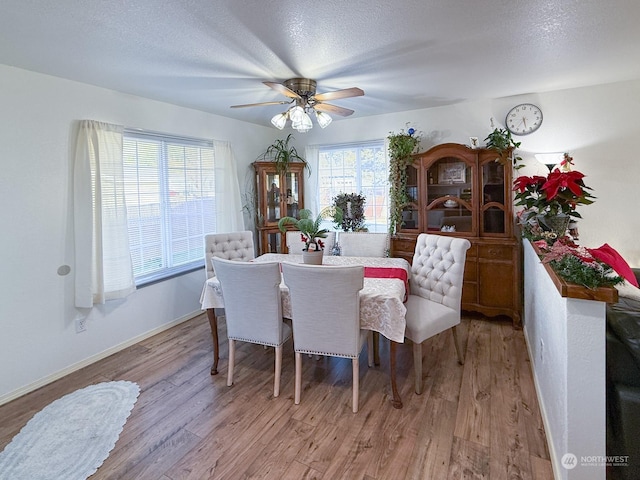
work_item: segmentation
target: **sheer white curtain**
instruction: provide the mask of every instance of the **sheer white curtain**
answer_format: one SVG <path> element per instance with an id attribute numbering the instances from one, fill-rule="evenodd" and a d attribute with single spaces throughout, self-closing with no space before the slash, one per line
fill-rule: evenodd
<path id="1" fill-rule="evenodd" d="M 122 150 L 122 139 L 123 127 L 85 119 L 80 124 L 77 140 L 74 173 L 75 291 L 75 303 L 77 307 L 88 308 L 111 299 L 121 298 L 135 291 L 135 285 L 129 245 L 124 188 Z"/>
<path id="2" fill-rule="evenodd" d="M 235 159 L 229 142 L 219 141 L 214 140 L 215 178 L 216 214 L 216 228 L 218 233 L 224 233 L 244 230 L 240 190 Z"/>
<path id="3" fill-rule="evenodd" d="M 305 196 L 305 202 L 306 208 L 311 210 L 315 216 L 319 214 L 319 206 L 320 204 L 318 194 L 319 196 L 318 181 L 319 149 L 318 145 L 305 146 L 305 159 L 310 166 L 312 172 L 307 181 L 307 186 L 304 191 L 309 192 Z"/>

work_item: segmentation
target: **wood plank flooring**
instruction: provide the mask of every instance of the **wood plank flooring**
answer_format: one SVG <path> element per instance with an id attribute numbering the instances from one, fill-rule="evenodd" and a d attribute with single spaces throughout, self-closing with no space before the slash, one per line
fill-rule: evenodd
<path id="1" fill-rule="evenodd" d="M 112 453 L 91 479 L 334 479 L 521 479 L 536 480 L 553 478 L 546 441 L 522 331 L 513 329 L 510 322 L 467 316 L 459 329 L 466 354 L 465 366 L 458 365 L 450 331 L 426 341 L 423 347 L 424 388 L 421 396 L 414 394 L 411 344 L 398 347 L 398 385 L 405 407 L 399 410 L 392 408 L 388 372 L 388 341 L 381 339 L 381 367 L 367 368 L 366 350 L 360 360 L 360 412 L 351 413 L 351 362 L 344 359 L 304 358 L 302 404 L 293 405 L 294 359 L 291 343 L 285 344 L 280 397 L 273 398 L 274 350 L 238 342 L 234 386 L 226 387 L 227 347 L 224 319 L 220 320 L 221 346 L 220 375 L 209 375 L 212 358 L 209 327 L 206 315 L 201 315 L 0 407 L 0 451 L 35 413 L 60 396 L 96 382 L 125 379 L 139 383 L 142 392 Z"/>

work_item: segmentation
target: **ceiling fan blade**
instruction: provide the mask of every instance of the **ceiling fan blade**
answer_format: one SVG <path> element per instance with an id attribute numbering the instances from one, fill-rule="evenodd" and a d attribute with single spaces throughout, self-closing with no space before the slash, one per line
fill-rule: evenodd
<path id="1" fill-rule="evenodd" d="M 345 108 L 329 104 L 321 103 L 316 103 L 313 108 L 316 110 L 330 113 L 342 116 L 348 116 L 354 113 L 354 110 L 352 110 Z"/>
<path id="2" fill-rule="evenodd" d="M 292 103 L 289 101 L 275 101 L 271 102 L 265 102 L 248 104 L 234 105 L 229 108 L 237 108 L 252 107 L 259 106 L 276 105 L 280 105 Z"/>
<path id="3" fill-rule="evenodd" d="M 315 100 L 320 101 L 332 100 L 351 97 L 362 96 L 364 95 L 364 91 L 356 87 L 349 88 L 330 92 L 328 92 L 314 95 Z"/>
<path id="4" fill-rule="evenodd" d="M 301 99 L 301 97 L 296 93 L 283 85 L 279 83 L 273 82 L 264 82 L 262 83 L 266 85 L 280 93 L 288 97 L 297 99 Z"/>

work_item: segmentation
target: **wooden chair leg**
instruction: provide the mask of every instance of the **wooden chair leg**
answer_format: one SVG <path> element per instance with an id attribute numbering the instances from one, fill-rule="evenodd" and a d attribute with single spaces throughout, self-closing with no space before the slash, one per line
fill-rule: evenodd
<path id="1" fill-rule="evenodd" d="M 453 326 L 452 329 L 454 343 L 458 359 L 459 364 L 462 365 L 464 364 L 464 353 L 461 347 L 460 340 L 458 334 L 458 329 L 457 331 L 458 326 Z"/>
<path id="2" fill-rule="evenodd" d="M 415 373 L 415 393 L 419 395 L 422 393 L 422 344 L 420 343 L 414 342 L 413 345 L 414 369 Z"/>
<path id="3" fill-rule="evenodd" d="M 380 336 L 379 332 L 372 332 L 373 340 L 374 363 L 374 365 L 379 366 L 380 364 L 379 352 Z"/>
<path id="4" fill-rule="evenodd" d="M 217 323 L 217 319 L 214 308 L 210 308 L 206 310 L 208 319 L 209 320 L 212 337 L 213 349 L 213 364 L 210 371 L 211 375 L 218 375 L 218 369 L 217 369 L 219 358 L 218 330 Z"/>
<path id="5" fill-rule="evenodd" d="M 302 361 L 302 354 L 299 352 L 295 352 L 295 385 L 294 402 L 297 406 L 300 402 L 301 390 Z"/>
<path id="6" fill-rule="evenodd" d="M 369 331 L 367 335 L 367 343 L 368 361 L 368 365 L 370 368 L 374 366 L 374 360 L 375 362 L 374 353 L 374 347 L 373 332 Z"/>
<path id="7" fill-rule="evenodd" d="M 233 375 L 235 360 L 235 340 L 229 339 L 228 344 L 229 342 L 229 350 L 228 371 L 227 386 L 232 386 L 233 382 Z"/>
<path id="8" fill-rule="evenodd" d="M 279 396 L 281 373 L 282 361 L 282 352 L 283 346 L 281 345 L 276 347 L 275 348 L 275 368 L 274 391 L 274 398 Z"/>
<path id="9" fill-rule="evenodd" d="M 352 387 L 353 391 L 352 404 L 352 409 L 353 413 L 357 413 L 359 408 L 359 357 L 352 358 L 353 383 Z"/>

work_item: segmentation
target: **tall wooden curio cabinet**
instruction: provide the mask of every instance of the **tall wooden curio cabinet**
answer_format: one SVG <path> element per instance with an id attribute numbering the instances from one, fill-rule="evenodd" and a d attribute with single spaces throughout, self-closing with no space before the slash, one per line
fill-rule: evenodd
<path id="1" fill-rule="evenodd" d="M 274 162 L 253 162 L 256 176 L 256 188 L 258 208 L 258 226 L 259 254 L 270 253 L 287 253 L 285 235 L 279 231 L 277 224 L 281 217 L 288 216 L 298 218 L 298 211 L 304 207 L 303 175 L 305 164 L 294 162 L 289 164 L 286 172 L 278 172 Z"/>
<path id="2" fill-rule="evenodd" d="M 463 237 L 470 240 L 472 246 L 467 253 L 462 296 L 462 309 L 490 316 L 505 315 L 511 317 L 515 326 L 521 326 L 522 295 L 520 263 L 520 242 L 514 231 L 512 199 L 512 167 L 509 158 L 500 158 L 494 149 L 472 149 L 464 145 L 448 143 L 436 146 L 425 152 L 414 155 L 414 163 L 407 168 L 407 195 L 411 202 L 402 212 L 403 225 L 392 239 L 392 255 L 412 260 L 418 233 L 430 233 Z"/>

